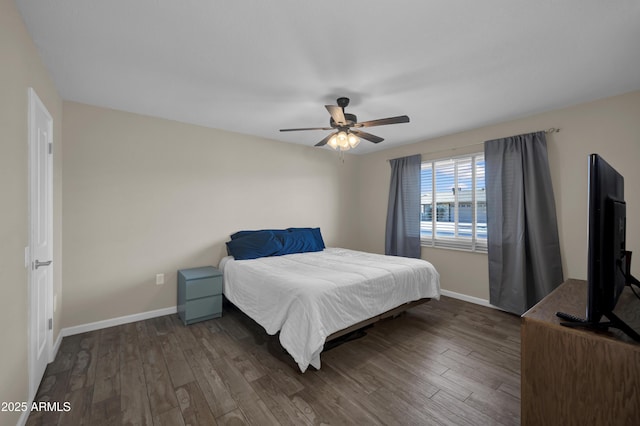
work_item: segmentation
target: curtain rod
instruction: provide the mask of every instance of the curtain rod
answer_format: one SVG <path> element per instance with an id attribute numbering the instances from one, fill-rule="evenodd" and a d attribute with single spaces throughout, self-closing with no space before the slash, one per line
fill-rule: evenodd
<path id="1" fill-rule="evenodd" d="M 437 154 L 443 152 L 447 152 L 454 151 L 460 149 L 473 147 L 478 146 L 483 146 L 485 142 L 481 142 L 481 143 L 470 144 L 468 145 L 458 146 L 451 148 L 420 154 L 425 156 L 430 155 Z M 562 129 L 558 128 L 552 127 L 551 128 L 544 130 L 545 134 L 558 133 Z M 385 161 L 389 162 L 393 159 L 388 159 Z"/>

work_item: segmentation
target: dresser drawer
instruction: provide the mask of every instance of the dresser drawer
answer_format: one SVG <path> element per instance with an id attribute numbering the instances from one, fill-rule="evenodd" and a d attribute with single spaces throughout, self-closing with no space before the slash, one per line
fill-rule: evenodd
<path id="1" fill-rule="evenodd" d="M 209 296 L 222 294 L 222 276 L 216 276 L 214 277 L 210 277 L 193 280 L 189 280 L 186 284 L 186 300 L 196 299 Z"/>
<path id="2" fill-rule="evenodd" d="M 205 317 L 213 318 L 214 317 L 221 316 L 222 310 L 222 295 L 214 295 L 216 296 L 211 296 L 194 300 L 187 301 L 185 305 L 184 321 L 188 322 L 195 319 L 199 319 Z"/>

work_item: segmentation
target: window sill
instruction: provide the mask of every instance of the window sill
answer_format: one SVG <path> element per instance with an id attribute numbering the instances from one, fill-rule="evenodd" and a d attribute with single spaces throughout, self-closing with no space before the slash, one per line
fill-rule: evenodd
<path id="1" fill-rule="evenodd" d="M 440 249 L 458 251 L 482 254 L 486 255 L 488 252 L 486 247 L 474 248 L 457 247 L 442 245 L 437 245 L 430 243 L 421 242 L 421 247 L 431 248 L 436 249 Z"/>

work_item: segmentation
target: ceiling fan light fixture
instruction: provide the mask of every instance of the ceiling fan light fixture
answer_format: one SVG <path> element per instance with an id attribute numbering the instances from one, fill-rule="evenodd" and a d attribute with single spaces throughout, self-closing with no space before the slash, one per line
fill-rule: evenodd
<path id="1" fill-rule="evenodd" d="M 357 147 L 360 142 L 360 139 L 356 136 L 355 135 L 350 133 L 348 136 L 348 141 L 350 148 L 354 148 Z"/>
<path id="2" fill-rule="evenodd" d="M 338 148 L 338 140 L 337 135 L 334 134 L 329 140 L 327 144 L 332 148 L 335 150 Z"/>
<path id="3" fill-rule="evenodd" d="M 345 131 L 339 131 L 337 135 L 337 142 L 341 149 L 341 150 L 345 150 L 349 148 L 349 142 L 347 134 Z"/>

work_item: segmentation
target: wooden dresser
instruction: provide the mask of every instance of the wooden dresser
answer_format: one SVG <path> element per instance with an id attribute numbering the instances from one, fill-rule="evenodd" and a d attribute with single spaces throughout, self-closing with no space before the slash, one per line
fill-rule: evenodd
<path id="1" fill-rule="evenodd" d="M 522 316 L 521 363 L 521 413 L 522 425 L 640 425 L 640 345 L 618 330 L 612 329 L 606 332 L 598 332 L 577 328 L 569 328 L 560 325 L 561 320 L 554 314 L 559 311 L 584 318 L 587 298 L 587 281 L 569 279 Z M 614 312 L 635 330 L 640 332 L 640 302 L 627 286 L 621 296 Z"/>

